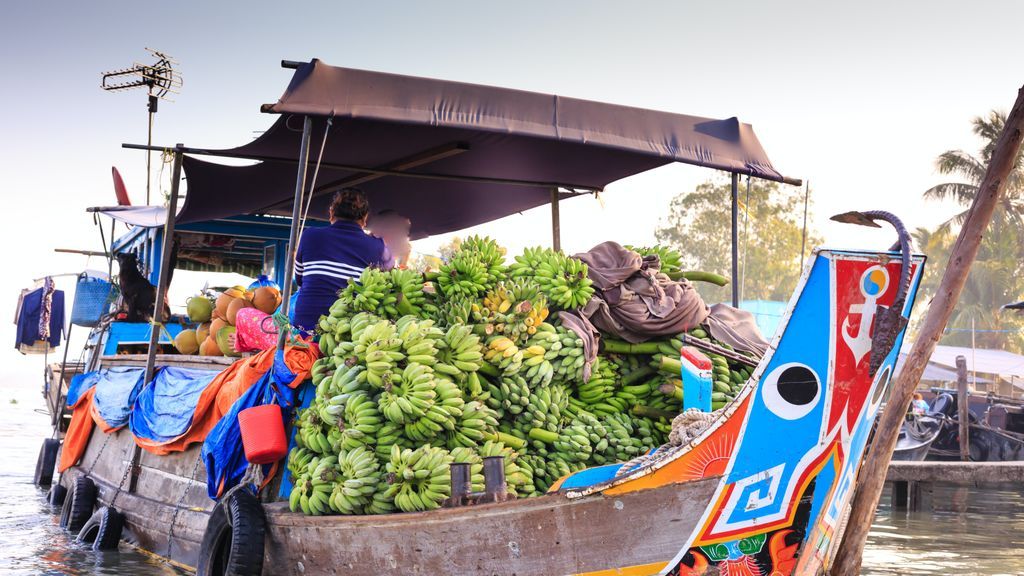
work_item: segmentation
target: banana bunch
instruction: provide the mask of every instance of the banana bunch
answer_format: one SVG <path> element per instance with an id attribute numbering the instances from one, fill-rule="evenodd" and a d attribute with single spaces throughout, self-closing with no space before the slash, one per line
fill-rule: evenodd
<path id="1" fill-rule="evenodd" d="M 389 484 L 387 493 L 397 508 L 405 512 L 422 511 L 438 508 L 444 499 L 450 496 L 451 491 L 449 465 L 453 459 L 446 450 L 425 444 L 415 450 L 403 449 L 393 446 L 390 458 L 385 467 Z"/>
<path id="2" fill-rule="evenodd" d="M 341 437 L 340 448 L 344 451 L 350 451 L 360 448 L 372 448 L 376 441 L 376 433 L 383 421 L 376 401 L 366 391 L 358 391 L 351 394 L 344 406 L 344 419 L 337 424 L 341 431 Z"/>
<path id="3" fill-rule="evenodd" d="M 498 425 L 498 416 L 496 412 L 479 401 L 471 401 L 464 404 L 461 415 L 455 425 L 454 430 L 449 431 L 447 435 L 447 447 L 453 450 L 458 447 L 472 448 L 477 446 L 495 431 Z"/>
<path id="4" fill-rule="evenodd" d="M 369 267 L 364 269 L 357 281 L 350 281 L 341 293 L 342 307 L 346 310 L 353 312 L 362 311 L 376 313 L 382 312 L 385 306 L 393 307 L 397 302 L 397 297 L 394 293 L 390 273 Z"/>
<path id="5" fill-rule="evenodd" d="M 415 448 L 414 444 L 404 436 L 404 430 L 403 425 L 389 421 L 385 421 L 376 431 L 375 446 L 376 457 L 382 462 L 386 462 L 390 458 L 392 447 L 396 445 L 400 448 Z"/>
<path id="6" fill-rule="evenodd" d="M 483 306 L 492 314 L 507 314 L 512 307 L 513 301 L 510 293 L 504 282 L 498 284 L 484 295 L 482 302 Z"/>
<path id="7" fill-rule="evenodd" d="M 553 453 L 547 457 L 531 454 L 520 456 L 519 461 L 520 467 L 527 467 L 531 472 L 535 491 L 529 495 L 541 495 L 546 493 L 557 480 L 584 468 L 585 464 L 578 462 L 569 462 L 562 458 L 559 453 Z"/>
<path id="8" fill-rule="evenodd" d="M 305 473 L 308 465 L 313 459 L 317 457 L 316 453 L 308 449 L 300 447 L 295 447 L 290 451 L 286 465 L 293 482 Z"/>
<path id="9" fill-rule="evenodd" d="M 328 384 L 325 395 L 321 396 L 318 388 L 317 397 L 328 398 L 327 403 L 334 405 L 344 405 L 350 395 L 359 391 L 370 391 L 372 387 L 367 380 L 368 375 L 367 370 L 363 365 L 342 363 L 334 372 Z"/>
<path id="10" fill-rule="evenodd" d="M 367 514 L 388 514 L 392 513 L 396 510 L 393 497 L 388 494 L 390 485 L 386 482 L 387 474 L 379 474 L 380 478 L 370 501 L 365 507 L 363 511 Z"/>
<path id="11" fill-rule="evenodd" d="M 555 328 L 560 340 L 561 346 L 558 350 L 558 356 L 552 360 L 552 364 L 556 380 L 567 382 L 582 382 L 585 360 L 583 340 L 574 332 L 557 324 Z"/>
<path id="12" fill-rule="evenodd" d="M 384 387 L 384 378 L 406 357 L 402 350 L 403 341 L 397 337 L 397 330 L 394 324 L 386 320 L 381 320 L 361 332 L 353 350 L 355 357 L 366 366 L 367 370 L 366 376 L 369 383 L 377 387 Z"/>
<path id="13" fill-rule="evenodd" d="M 304 410 L 299 415 L 296 425 L 296 442 L 299 447 L 305 448 L 319 454 L 332 454 L 333 450 L 328 440 L 320 414 L 320 409 L 323 401 L 317 398 Z"/>
<path id="14" fill-rule="evenodd" d="M 461 295 L 455 295 L 447 299 L 437 307 L 437 311 L 434 317 L 443 326 L 470 325 L 477 322 L 474 315 L 476 309 L 480 309 L 480 305 L 475 302 L 472 297 Z"/>
<path id="15" fill-rule="evenodd" d="M 378 463 L 374 453 L 361 446 L 348 450 L 344 450 L 337 456 L 336 477 L 328 501 L 330 509 L 341 514 L 361 514 L 370 503 L 380 484 L 380 477 Z"/>
<path id="16" fill-rule="evenodd" d="M 576 397 L 588 406 L 599 406 L 609 412 L 618 411 L 606 402 L 615 394 L 618 375 L 617 366 L 611 362 L 600 360 L 595 365 L 590 378 L 587 382 L 578 385 L 576 389 Z"/>
<path id="17" fill-rule="evenodd" d="M 327 380 L 329 383 L 335 371 L 335 366 L 329 357 L 324 356 L 314 362 L 310 373 L 313 385 L 317 388 L 317 395 L 321 396 L 326 393 L 326 386 L 321 391 L 321 383 Z"/>
<path id="18" fill-rule="evenodd" d="M 568 463 L 583 463 L 589 459 L 593 451 L 590 434 L 585 423 L 577 419 L 557 433 L 541 428 L 532 428 L 529 432 L 529 437 L 532 441 L 531 445 L 539 450 L 546 450 Z"/>
<path id="19" fill-rule="evenodd" d="M 548 386 L 532 388 L 529 396 L 529 400 L 523 412 L 516 418 L 515 427 L 525 435 L 528 435 L 531 429 L 536 428 L 558 433 L 563 423 L 563 419 L 568 419 L 569 394 L 561 384 L 553 383 Z"/>
<path id="20" fill-rule="evenodd" d="M 673 274 L 682 271 L 682 256 L 678 251 L 663 245 L 657 245 L 649 247 L 637 247 L 625 245 L 626 249 L 636 252 L 642 257 L 657 256 L 660 262 L 660 271 L 665 274 Z"/>
<path id="21" fill-rule="evenodd" d="M 457 295 L 462 295 L 474 298 L 488 290 L 490 275 L 487 266 L 475 252 L 459 250 L 453 255 L 451 259 L 440 267 L 437 283 L 444 296 L 450 298 Z"/>
<path id="22" fill-rule="evenodd" d="M 486 401 L 488 406 L 503 418 L 507 414 L 516 415 L 521 414 L 530 401 L 530 388 L 524 379 L 517 375 L 506 375 L 499 378 L 497 384 L 487 382 L 487 389 L 489 396 Z"/>
<path id="23" fill-rule="evenodd" d="M 478 372 L 483 361 L 483 354 L 479 337 L 473 333 L 472 325 L 452 325 L 437 343 L 436 362 L 433 366 L 435 371 L 460 380 L 464 378 L 470 373 Z"/>
<path id="24" fill-rule="evenodd" d="M 406 315 L 422 315 L 424 306 L 426 302 L 426 295 L 423 290 L 424 284 L 423 275 L 413 270 L 407 269 L 394 268 L 388 272 L 390 276 L 390 282 L 395 300 L 394 304 L 384 303 L 382 307 L 385 315 L 394 318 Z"/>
<path id="25" fill-rule="evenodd" d="M 433 321 L 420 319 L 415 316 L 409 315 L 400 318 L 396 323 L 398 337 L 402 343 L 402 349 L 409 363 L 415 363 L 427 366 L 432 366 L 436 363 L 437 346 L 444 335 L 443 331 L 435 326 Z"/>
<path id="26" fill-rule="evenodd" d="M 538 248 L 526 248 L 523 254 L 515 258 L 515 262 L 509 268 L 509 272 L 512 277 L 525 277 L 534 279 L 539 285 L 550 304 L 564 310 L 578 309 L 588 303 L 594 292 L 591 281 L 588 276 L 588 266 L 581 261 L 550 249 Z"/>
<path id="27" fill-rule="evenodd" d="M 388 420 L 397 424 L 404 424 L 425 415 L 428 409 L 434 405 L 437 395 L 435 391 L 435 383 L 433 371 L 430 367 L 415 363 L 409 363 L 401 373 L 389 372 L 389 376 L 384 383 L 383 390 L 378 399 L 378 404 L 380 411 Z"/>
<path id="28" fill-rule="evenodd" d="M 312 460 L 307 467 L 308 473 L 303 475 L 295 484 L 289 498 L 289 506 L 292 511 L 300 510 L 307 515 L 323 515 L 330 511 L 329 499 L 337 473 L 335 466 L 337 462 L 337 457 L 332 455 Z"/>
<path id="29" fill-rule="evenodd" d="M 487 236 L 482 237 L 474 235 L 463 240 L 459 247 L 459 251 L 476 255 L 487 270 L 487 284 L 493 285 L 505 279 L 506 275 L 505 258 L 506 250 L 494 240 Z"/>
<path id="30" fill-rule="evenodd" d="M 634 436 L 635 430 L 633 419 L 629 415 L 618 413 L 604 416 L 599 418 L 607 433 L 605 437 L 607 441 L 602 450 L 596 450 L 594 456 L 595 462 L 602 463 L 627 461 L 641 454 L 645 445 L 643 440 Z"/>
<path id="31" fill-rule="evenodd" d="M 434 382 L 435 388 L 435 401 L 427 408 L 422 416 L 407 420 L 404 425 L 404 433 L 406 437 L 415 442 L 430 442 L 442 432 L 446 430 L 451 431 L 455 429 L 456 423 L 462 415 L 464 403 L 460 390 L 456 384 L 446 378 L 436 378 Z"/>
<path id="32" fill-rule="evenodd" d="M 522 366 L 523 360 L 523 354 L 514 341 L 507 337 L 502 335 L 495 335 L 487 339 L 484 355 L 484 359 L 504 374 L 514 374 L 518 373 Z"/>

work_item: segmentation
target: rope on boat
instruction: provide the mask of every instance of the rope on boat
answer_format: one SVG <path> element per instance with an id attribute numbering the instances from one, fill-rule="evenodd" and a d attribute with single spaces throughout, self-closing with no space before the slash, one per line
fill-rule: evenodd
<path id="1" fill-rule="evenodd" d="M 197 456 L 196 461 L 188 482 L 182 494 L 176 503 L 169 530 L 166 557 L 171 559 L 171 554 L 174 531 L 175 524 L 185 498 L 195 481 L 195 477 L 202 459 L 201 451 Z"/>
<path id="2" fill-rule="evenodd" d="M 318 156 L 313 175 L 309 188 L 309 196 L 300 215 L 299 229 L 297 237 L 301 238 L 307 218 L 312 199 L 314 195 L 315 188 L 329 132 L 333 124 L 333 117 L 328 117 L 320 150 Z"/>

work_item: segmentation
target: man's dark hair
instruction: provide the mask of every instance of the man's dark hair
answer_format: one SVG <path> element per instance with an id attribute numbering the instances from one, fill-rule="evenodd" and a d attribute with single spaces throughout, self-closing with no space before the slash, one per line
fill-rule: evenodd
<path id="1" fill-rule="evenodd" d="M 335 193 L 330 208 L 332 216 L 336 219 L 359 221 L 366 217 L 369 211 L 369 203 L 365 195 L 360 189 L 354 188 L 344 188 Z"/>

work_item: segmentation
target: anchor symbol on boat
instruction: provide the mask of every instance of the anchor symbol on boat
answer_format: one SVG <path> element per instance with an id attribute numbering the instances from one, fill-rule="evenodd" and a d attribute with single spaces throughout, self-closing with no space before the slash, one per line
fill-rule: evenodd
<path id="1" fill-rule="evenodd" d="M 883 266 L 873 266 L 863 273 L 860 283 L 860 291 L 866 300 L 861 304 L 850 305 L 848 316 L 844 319 L 842 334 L 844 341 L 851 351 L 857 365 L 872 348 L 872 339 L 871 329 L 878 309 L 877 300 L 884 293 L 889 283 L 888 271 Z M 856 335 L 850 331 L 853 327 L 850 321 L 850 317 L 856 314 L 861 316 Z"/>

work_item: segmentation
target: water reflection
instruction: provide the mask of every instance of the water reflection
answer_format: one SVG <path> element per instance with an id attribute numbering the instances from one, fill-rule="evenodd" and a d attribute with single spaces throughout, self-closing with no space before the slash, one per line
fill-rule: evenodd
<path id="1" fill-rule="evenodd" d="M 1016 485 L 997 485 L 981 487 L 968 487 L 936 483 L 931 496 L 933 510 L 911 512 L 891 509 L 888 492 L 884 496 L 870 534 L 864 561 L 864 575 L 1017 575 L 1024 574 L 1024 497 Z"/>

